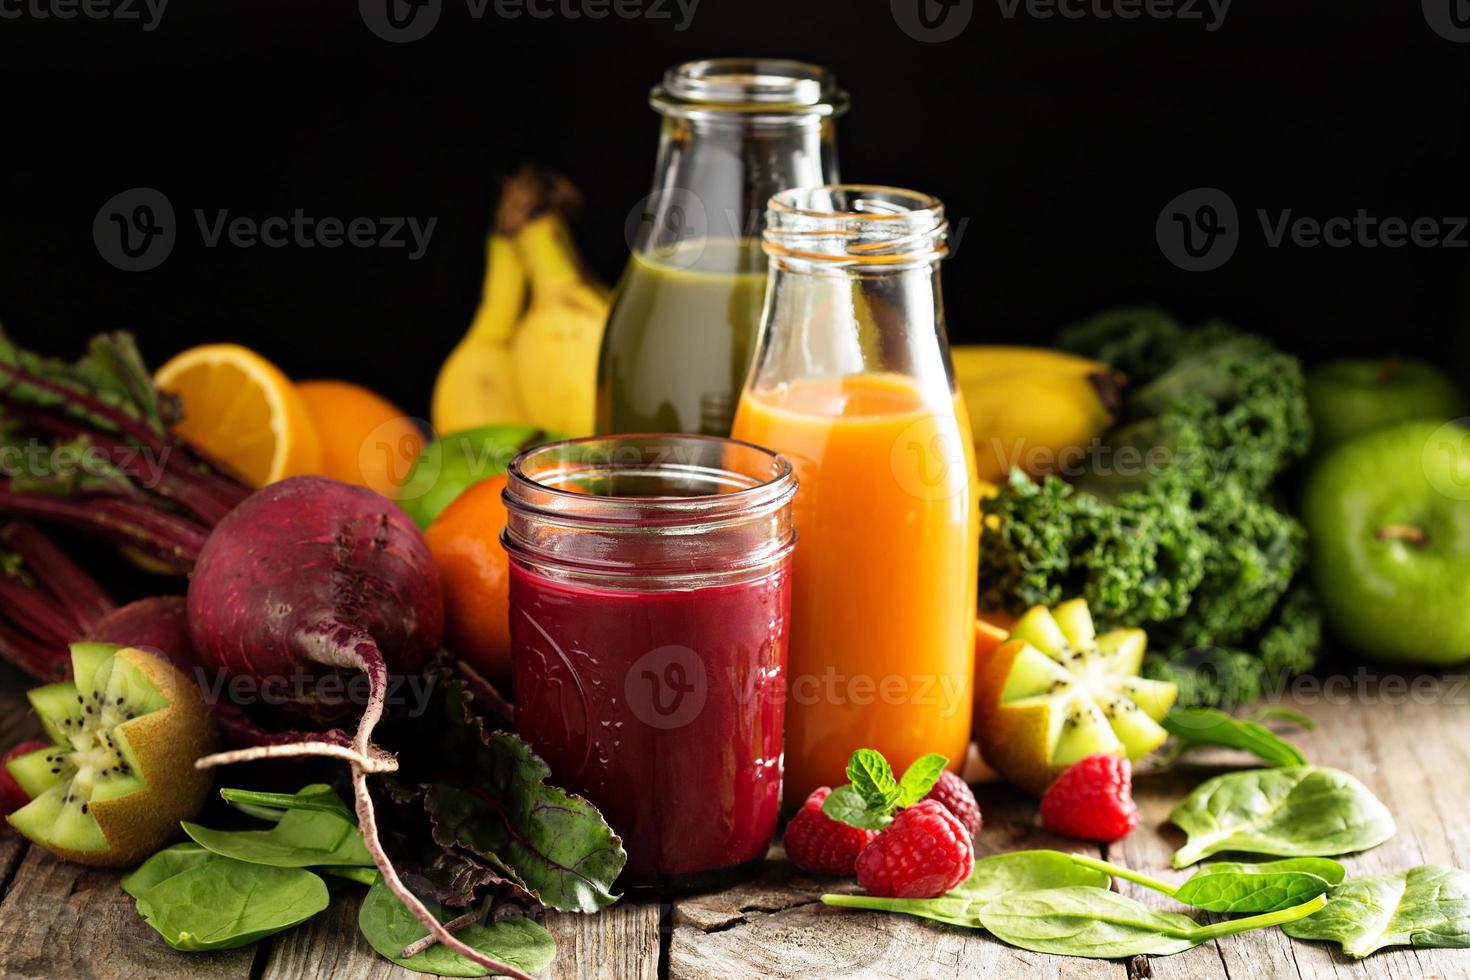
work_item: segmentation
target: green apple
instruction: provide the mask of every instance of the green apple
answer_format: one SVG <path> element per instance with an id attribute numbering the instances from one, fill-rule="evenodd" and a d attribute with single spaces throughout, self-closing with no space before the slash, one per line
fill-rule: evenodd
<path id="1" fill-rule="evenodd" d="M 411 468 L 408 478 L 396 494 L 396 501 L 421 528 L 426 528 L 466 487 L 486 478 L 505 473 L 512 459 L 527 448 L 564 438 L 529 425 L 508 424 L 481 427 L 443 436 L 425 446 Z"/>
<path id="2" fill-rule="evenodd" d="M 1315 428 L 1314 451 L 1319 455 L 1362 433 L 1416 419 L 1452 420 L 1470 413 L 1464 394 L 1439 369 L 1420 361 L 1390 358 L 1338 360 L 1317 366 L 1306 373 L 1306 394 Z"/>
<path id="3" fill-rule="evenodd" d="M 1342 640 L 1379 661 L 1445 666 L 1470 661 L 1470 431 L 1458 423 L 1408 422 L 1360 436 L 1334 449 L 1316 465 L 1305 485 L 1302 514 L 1312 542 L 1312 570 L 1330 626 Z"/>

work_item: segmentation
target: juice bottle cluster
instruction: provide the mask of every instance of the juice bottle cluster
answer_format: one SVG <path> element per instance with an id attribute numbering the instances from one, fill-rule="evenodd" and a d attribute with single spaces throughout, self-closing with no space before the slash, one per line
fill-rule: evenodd
<path id="1" fill-rule="evenodd" d="M 969 741 L 979 515 L 972 440 L 949 360 L 939 271 L 949 229 L 939 200 L 899 188 L 836 184 L 831 124 L 847 102 L 824 70 L 799 63 L 714 61 L 675 68 L 652 96 L 664 119 L 655 188 L 610 316 L 599 374 L 599 436 L 531 450 L 512 465 L 506 492 L 516 724 L 565 786 L 597 803 L 629 851 L 624 884 L 682 888 L 708 885 L 764 857 L 782 804 L 797 805 L 813 788 L 843 783 L 846 759 L 858 746 L 879 749 L 899 770 L 929 751 L 963 762 Z"/>

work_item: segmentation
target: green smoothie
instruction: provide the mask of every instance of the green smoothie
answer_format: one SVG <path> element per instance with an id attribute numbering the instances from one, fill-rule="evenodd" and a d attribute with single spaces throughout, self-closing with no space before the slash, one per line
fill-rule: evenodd
<path id="1" fill-rule="evenodd" d="M 742 388 L 760 319 L 766 283 L 766 261 L 758 239 L 704 239 L 652 254 L 633 253 L 619 285 L 604 337 L 599 369 L 597 431 L 601 433 L 681 432 L 728 436 Z"/>

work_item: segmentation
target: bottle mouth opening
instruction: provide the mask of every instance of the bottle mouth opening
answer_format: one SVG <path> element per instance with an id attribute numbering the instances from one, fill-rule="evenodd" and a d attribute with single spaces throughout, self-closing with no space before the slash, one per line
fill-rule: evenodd
<path id="1" fill-rule="evenodd" d="M 775 259 L 794 259 L 827 264 L 890 266 L 932 262 L 948 253 L 948 224 L 942 202 L 930 194 L 882 185 L 843 184 L 791 189 L 775 194 L 769 201 L 763 240 L 765 253 Z"/>
<path id="2" fill-rule="evenodd" d="M 653 107 L 664 115 L 692 119 L 711 119 L 725 117 L 834 117 L 847 110 L 848 95 L 837 87 L 834 75 L 819 65 L 787 59 L 718 58 L 685 62 L 670 69 L 649 97 Z"/>

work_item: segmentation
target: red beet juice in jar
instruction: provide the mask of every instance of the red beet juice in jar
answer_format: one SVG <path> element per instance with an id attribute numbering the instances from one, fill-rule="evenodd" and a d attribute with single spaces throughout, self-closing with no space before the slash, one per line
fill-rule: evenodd
<path id="1" fill-rule="evenodd" d="M 773 835 L 780 803 L 792 528 L 789 508 L 795 483 L 786 461 L 764 449 L 723 439 L 697 436 L 633 436 L 575 440 L 530 451 L 512 464 L 506 492 L 514 687 L 518 729 L 550 766 L 558 784 L 593 801 L 623 840 L 628 856 L 621 885 L 702 888 L 762 859 Z"/>

